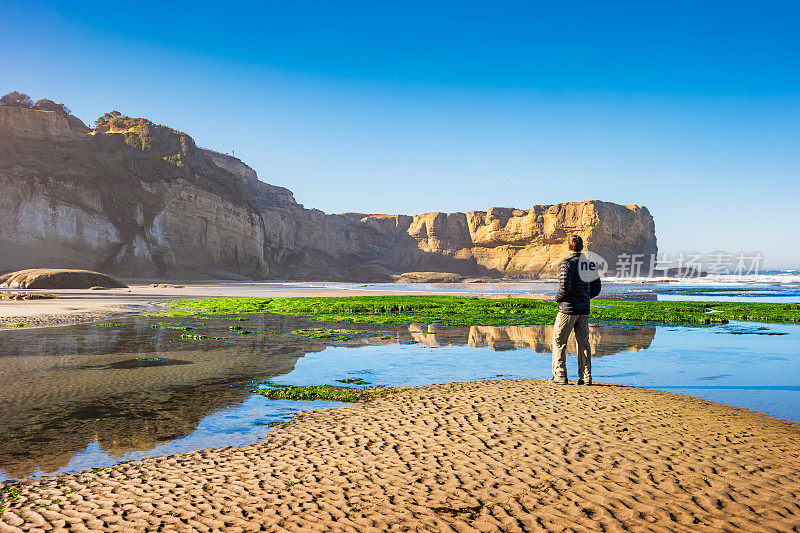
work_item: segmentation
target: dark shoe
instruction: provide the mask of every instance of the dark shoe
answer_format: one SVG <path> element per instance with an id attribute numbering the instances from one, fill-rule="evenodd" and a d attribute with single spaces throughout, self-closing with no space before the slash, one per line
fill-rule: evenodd
<path id="1" fill-rule="evenodd" d="M 589 380 L 584 381 L 583 379 L 579 379 L 577 382 L 578 385 L 592 385 L 592 383 L 591 379 Z"/>
<path id="2" fill-rule="evenodd" d="M 569 383 L 568 379 L 566 378 L 561 379 L 559 378 L 555 378 L 555 377 L 551 379 L 551 382 L 558 385 L 568 385 Z"/>

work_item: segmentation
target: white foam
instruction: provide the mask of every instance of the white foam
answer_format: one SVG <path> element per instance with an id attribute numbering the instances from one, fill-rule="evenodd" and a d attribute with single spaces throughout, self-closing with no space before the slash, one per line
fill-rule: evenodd
<path id="1" fill-rule="evenodd" d="M 710 275 L 702 277 L 672 277 L 668 276 L 660 277 L 612 277 L 604 278 L 603 282 L 633 284 L 640 283 L 644 284 L 658 282 L 676 282 L 682 285 L 728 285 L 732 286 L 743 285 L 749 285 L 776 284 L 785 285 L 800 284 L 800 274 L 796 269 L 778 272 L 773 271 L 769 273 L 736 275 L 732 274 L 724 275 Z"/>

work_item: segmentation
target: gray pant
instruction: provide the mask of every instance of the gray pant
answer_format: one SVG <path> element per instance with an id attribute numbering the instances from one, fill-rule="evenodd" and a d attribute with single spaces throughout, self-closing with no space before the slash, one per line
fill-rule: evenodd
<path id="1" fill-rule="evenodd" d="M 553 352 L 552 363 L 552 370 L 554 378 L 561 380 L 567 378 L 566 356 L 567 344 L 570 334 L 574 330 L 577 348 L 579 377 L 585 381 L 591 381 L 591 349 L 589 341 L 589 328 L 588 323 L 589 315 L 571 315 L 558 312 L 553 331 L 552 348 Z"/>

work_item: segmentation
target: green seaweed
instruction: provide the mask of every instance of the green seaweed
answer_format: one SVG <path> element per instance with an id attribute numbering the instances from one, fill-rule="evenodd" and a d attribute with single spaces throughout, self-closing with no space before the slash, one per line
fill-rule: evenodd
<path id="1" fill-rule="evenodd" d="M 558 311 L 558 304 L 552 301 L 517 298 L 495 299 L 449 296 L 361 296 L 357 297 L 323 297 L 204 299 L 175 301 L 170 306 L 200 313 L 225 314 L 255 312 L 265 312 L 306 317 L 313 321 L 348 323 L 398 324 L 422 323 L 449 326 L 488 325 L 527 325 L 552 323 Z M 800 304 L 737 302 L 679 302 L 608 300 L 594 300 L 592 304 L 591 321 L 596 324 L 606 322 L 707 325 L 724 324 L 731 320 L 777 323 L 800 323 Z M 340 330 L 339 334 L 347 334 L 346 330 Z"/>
<path id="2" fill-rule="evenodd" d="M 101 327 L 124 327 L 124 324 L 118 323 L 99 323 L 94 325 Z"/>
<path id="3" fill-rule="evenodd" d="M 191 316 L 195 314 L 220 315 L 229 315 L 264 312 L 270 311 L 267 307 L 271 299 L 269 298 L 209 298 L 205 299 L 178 300 L 170 302 L 169 306 L 170 310 L 163 313 L 169 313 L 180 312 L 186 314 L 174 315 L 167 315 L 159 313 L 160 316 Z"/>
<path id="4" fill-rule="evenodd" d="M 249 390 L 252 392 L 274 400 L 287 400 L 310 401 L 319 400 L 336 401 L 346 403 L 353 403 L 379 396 L 383 396 L 394 393 L 397 389 L 388 388 L 374 389 L 357 389 L 346 387 L 336 387 L 329 385 L 295 386 L 265 383 L 269 388 Z"/>
<path id="5" fill-rule="evenodd" d="M 24 328 L 27 324 L 23 322 L 17 322 L 15 323 L 9 324 L 8 327 L 15 328 Z"/>
<path id="6" fill-rule="evenodd" d="M 153 329 L 167 329 L 187 331 L 194 329 L 192 325 L 187 324 L 173 323 L 159 323 L 149 326 Z"/>
<path id="7" fill-rule="evenodd" d="M 183 339 L 200 340 L 206 339 L 209 338 L 205 335 L 199 334 L 183 334 L 179 336 Z"/>
<path id="8" fill-rule="evenodd" d="M 366 381 L 361 378 L 343 378 L 345 379 L 340 379 L 335 381 L 345 384 L 362 385 L 366 385 L 371 384 L 370 382 Z"/>
<path id="9" fill-rule="evenodd" d="M 352 335 L 368 335 L 369 331 L 342 329 L 316 328 L 309 328 L 305 329 L 299 329 L 292 332 L 301 337 L 309 339 L 332 339 L 336 341 L 346 341 L 350 340 Z"/>

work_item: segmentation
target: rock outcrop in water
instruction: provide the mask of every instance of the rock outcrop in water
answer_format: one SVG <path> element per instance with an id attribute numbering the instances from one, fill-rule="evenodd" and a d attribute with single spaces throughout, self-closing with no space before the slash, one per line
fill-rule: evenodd
<path id="1" fill-rule="evenodd" d="M 289 190 L 260 182 L 254 170 L 234 157 L 196 147 L 190 135 L 141 119 L 118 117 L 91 131 L 72 115 L 0 105 L 0 259 L 0 272 L 29 268 L 88 268 L 122 276 L 139 277 L 266 279 L 270 278 L 387 281 L 404 272 L 449 272 L 470 277 L 534 278 L 552 276 L 565 252 L 563 242 L 570 233 L 582 234 L 590 249 L 615 264 L 620 254 L 652 254 L 657 251 L 653 219 L 645 207 L 591 201 L 535 206 L 529 209 L 495 208 L 464 213 L 429 213 L 411 216 L 352 213 L 330 215 L 298 204 Z"/>

